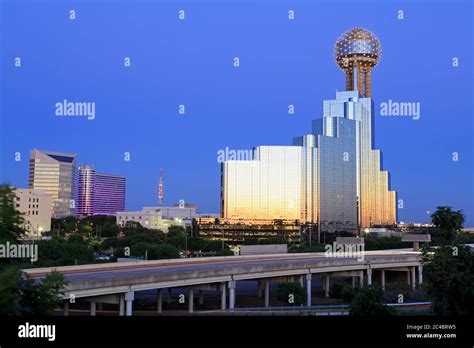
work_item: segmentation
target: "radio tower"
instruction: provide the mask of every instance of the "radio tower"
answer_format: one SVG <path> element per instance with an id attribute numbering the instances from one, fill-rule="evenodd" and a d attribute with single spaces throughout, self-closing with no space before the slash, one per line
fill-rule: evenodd
<path id="1" fill-rule="evenodd" d="M 162 206 L 163 202 L 163 171 L 164 170 L 160 169 L 160 177 L 158 190 L 158 194 L 159 206 Z"/>

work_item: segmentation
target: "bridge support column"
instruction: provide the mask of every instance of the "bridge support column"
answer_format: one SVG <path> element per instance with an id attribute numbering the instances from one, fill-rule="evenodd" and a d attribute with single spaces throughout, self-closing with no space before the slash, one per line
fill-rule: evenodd
<path id="1" fill-rule="evenodd" d="M 129 292 L 125 293 L 126 311 L 126 316 L 132 316 L 132 306 L 134 298 L 134 292 Z"/>
<path id="2" fill-rule="evenodd" d="M 125 308 L 125 304 L 124 295 L 120 295 L 119 300 L 119 316 L 124 316 Z"/>
<path id="3" fill-rule="evenodd" d="M 373 269 L 369 268 L 367 270 L 367 279 L 368 285 L 372 285 L 372 270 Z"/>
<path id="4" fill-rule="evenodd" d="M 409 268 L 406 274 L 407 274 L 407 284 L 410 285 L 410 270 Z"/>
<path id="5" fill-rule="evenodd" d="M 167 304 L 171 304 L 172 300 L 172 288 L 168 288 L 167 300 Z"/>
<path id="6" fill-rule="evenodd" d="M 423 266 L 420 264 L 418 267 L 419 283 L 420 288 L 423 283 Z"/>
<path id="7" fill-rule="evenodd" d="M 162 313 L 162 305 L 163 293 L 163 289 L 158 289 L 157 292 L 157 313 Z"/>
<path id="8" fill-rule="evenodd" d="M 188 311 L 189 313 L 193 313 L 194 305 L 194 291 L 193 289 L 189 289 L 188 309 Z"/>
<path id="9" fill-rule="evenodd" d="M 261 298 L 262 296 L 262 281 L 260 280 L 258 280 L 258 298 Z"/>
<path id="10" fill-rule="evenodd" d="M 364 285 L 364 273 L 362 269 L 359 274 L 359 282 L 360 287 L 363 287 Z"/>
<path id="11" fill-rule="evenodd" d="M 385 290 L 385 270 L 381 270 L 381 285 L 383 290 Z"/>
<path id="12" fill-rule="evenodd" d="M 325 281 L 324 282 L 325 286 L 324 291 L 325 289 L 325 297 L 328 298 L 329 298 L 330 281 L 330 279 L 329 274 L 328 274 L 324 276 Z"/>
<path id="13" fill-rule="evenodd" d="M 64 316 L 68 316 L 69 314 L 69 300 L 65 300 L 63 303 L 63 314 Z"/>
<path id="14" fill-rule="evenodd" d="M 119 298 L 119 316 L 123 317 L 125 314 L 125 300 L 124 295 L 120 295 Z"/>
<path id="15" fill-rule="evenodd" d="M 199 305 L 203 305 L 204 299 L 204 292 L 205 291 L 201 290 L 199 292 Z"/>
<path id="16" fill-rule="evenodd" d="M 230 281 L 228 282 L 229 292 L 229 308 L 230 310 L 234 310 L 235 306 L 235 292 L 236 282 L 234 281 Z"/>
<path id="17" fill-rule="evenodd" d="M 300 276 L 299 278 L 299 282 L 301 287 L 304 288 L 304 276 Z"/>
<path id="18" fill-rule="evenodd" d="M 416 270 L 414 265 L 412 268 L 411 266 L 411 280 L 412 290 L 415 290 L 416 286 Z"/>
<path id="19" fill-rule="evenodd" d="M 266 280 L 265 281 L 265 296 L 264 303 L 265 307 L 269 307 L 269 299 L 270 281 Z"/>
<path id="20" fill-rule="evenodd" d="M 96 302 L 90 302 L 90 315 L 92 316 L 96 316 Z"/>
<path id="21" fill-rule="evenodd" d="M 312 288 L 312 277 L 311 273 L 308 273 L 306 276 L 306 288 L 307 306 L 309 307 L 311 306 Z"/>
<path id="22" fill-rule="evenodd" d="M 356 282 L 356 277 L 354 276 L 352 276 L 352 288 L 355 288 Z"/>
<path id="23" fill-rule="evenodd" d="M 226 308 L 226 292 L 227 288 L 226 287 L 226 283 L 221 283 L 221 310 L 225 310 Z"/>

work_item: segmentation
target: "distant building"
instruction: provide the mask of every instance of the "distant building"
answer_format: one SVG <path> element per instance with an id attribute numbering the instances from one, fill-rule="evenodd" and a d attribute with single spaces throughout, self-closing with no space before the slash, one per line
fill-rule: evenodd
<path id="1" fill-rule="evenodd" d="M 474 234 L 474 227 L 465 227 L 467 228 L 463 228 L 463 232 L 467 233 Z"/>
<path id="2" fill-rule="evenodd" d="M 145 207 L 140 211 L 121 211 L 116 213 L 117 221 L 117 225 L 124 227 L 129 223 L 134 222 L 139 223 L 144 227 L 151 229 L 157 229 L 167 233 L 170 226 L 180 226 L 185 227 L 191 224 L 193 219 L 196 215 L 197 207 L 193 206 L 176 206 L 174 207 Z"/>
<path id="3" fill-rule="evenodd" d="M 191 223 L 192 219 L 197 216 L 197 206 L 190 204 L 185 204 L 181 205 L 176 205 L 172 207 L 167 207 L 165 206 L 156 208 L 161 210 L 163 218 L 168 219 L 181 219 L 187 224 Z"/>
<path id="4" fill-rule="evenodd" d="M 296 243 L 301 242 L 302 228 L 298 221 L 292 220 L 284 220 L 278 219 L 271 221 L 267 219 L 263 220 L 239 220 L 210 217 L 197 217 L 195 221 L 196 235 L 213 240 L 222 240 L 232 244 L 241 244 L 248 240 L 255 240 L 263 238 L 275 238 L 282 239 Z"/>
<path id="5" fill-rule="evenodd" d="M 43 233 L 51 230 L 52 206 L 52 197 L 40 190 L 29 189 L 25 188 L 18 188 L 13 190 L 16 196 L 14 204 L 15 204 L 15 209 L 22 213 L 24 221 L 21 227 L 25 230 L 28 237 L 40 237 Z"/>
<path id="6" fill-rule="evenodd" d="M 164 230 L 165 226 L 162 216 L 161 211 L 156 209 L 148 208 L 144 208 L 140 211 L 121 211 L 116 213 L 116 221 L 118 226 L 124 227 L 133 222 L 138 223 L 144 227 L 152 229 Z"/>
<path id="7" fill-rule="evenodd" d="M 123 176 L 96 172 L 92 165 L 80 165 L 77 169 L 75 179 L 75 188 L 74 192 L 75 204 L 74 214 L 79 217 L 94 215 L 113 215 L 119 211 L 123 211 L 125 207 L 126 178 Z"/>
<path id="8" fill-rule="evenodd" d="M 76 164 L 76 154 L 45 151 L 34 149 L 30 153 L 29 176 L 29 188 L 42 191 L 46 194 L 50 195 L 52 200 L 52 214 L 54 218 L 60 218 L 72 215 L 72 209 L 74 205 L 73 199 L 74 171 Z"/>

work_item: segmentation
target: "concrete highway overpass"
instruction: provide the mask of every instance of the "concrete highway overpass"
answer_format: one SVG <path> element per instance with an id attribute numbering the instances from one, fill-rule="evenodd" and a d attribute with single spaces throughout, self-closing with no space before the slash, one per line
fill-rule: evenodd
<path id="1" fill-rule="evenodd" d="M 194 258 L 127 262 L 28 269 L 22 271 L 35 279 L 40 279 L 52 271 L 57 271 L 63 274 L 68 282 L 62 297 L 64 301 L 64 315 L 68 314 L 69 303 L 79 299 L 90 302 L 92 315 L 96 314 L 96 304 L 107 303 L 118 304 L 119 315 L 132 315 L 132 309 L 135 292 L 157 289 L 157 312 L 162 313 L 163 289 L 168 289 L 168 302 L 170 298 L 172 288 L 186 288 L 188 292 L 188 312 L 194 312 L 194 292 L 198 290 L 202 302 L 202 290 L 216 290 L 221 292 L 221 310 L 235 309 L 236 282 L 244 280 L 259 280 L 259 295 L 265 298 L 265 306 L 269 306 L 269 282 L 300 282 L 302 286 L 306 284 L 307 298 L 307 306 L 311 306 L 312 276 L 322 276 L 325 295 L 329 296 L 330 276 L 343 276 L 352 277 L 352 286 L 361 286 L 365 284 L 372 284 L 373 277 L 377 277 L 378 282 L 384 287 L 387 280 L 396 273 L 398 278 L 403 277 L 414 289 L 417 283 L 422 284 L 422 259 L 420 253 L 405 249 L 401 250 L 365 251 L 363 260 L 353 257 L 326 257 L 324 253 L 310 253 Z"/>

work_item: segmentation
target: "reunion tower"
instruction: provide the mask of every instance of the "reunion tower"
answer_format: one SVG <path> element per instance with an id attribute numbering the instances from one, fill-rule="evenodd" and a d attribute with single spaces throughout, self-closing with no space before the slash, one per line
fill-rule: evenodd
<path id="1" fill-rule="evenodd" d="M 379 62 L 381 55 L 381 45 L 379 40 L 373 33 L 366 29 L 360 28 L 354 28 L 347 31 L 340 36 L 336 42 L 334 50 L 334 55 L 337 63 L 340 68 L 346 72 L 346 91 L 358 90 L 364 97 L 371 97 L 371 71 Z"/>

